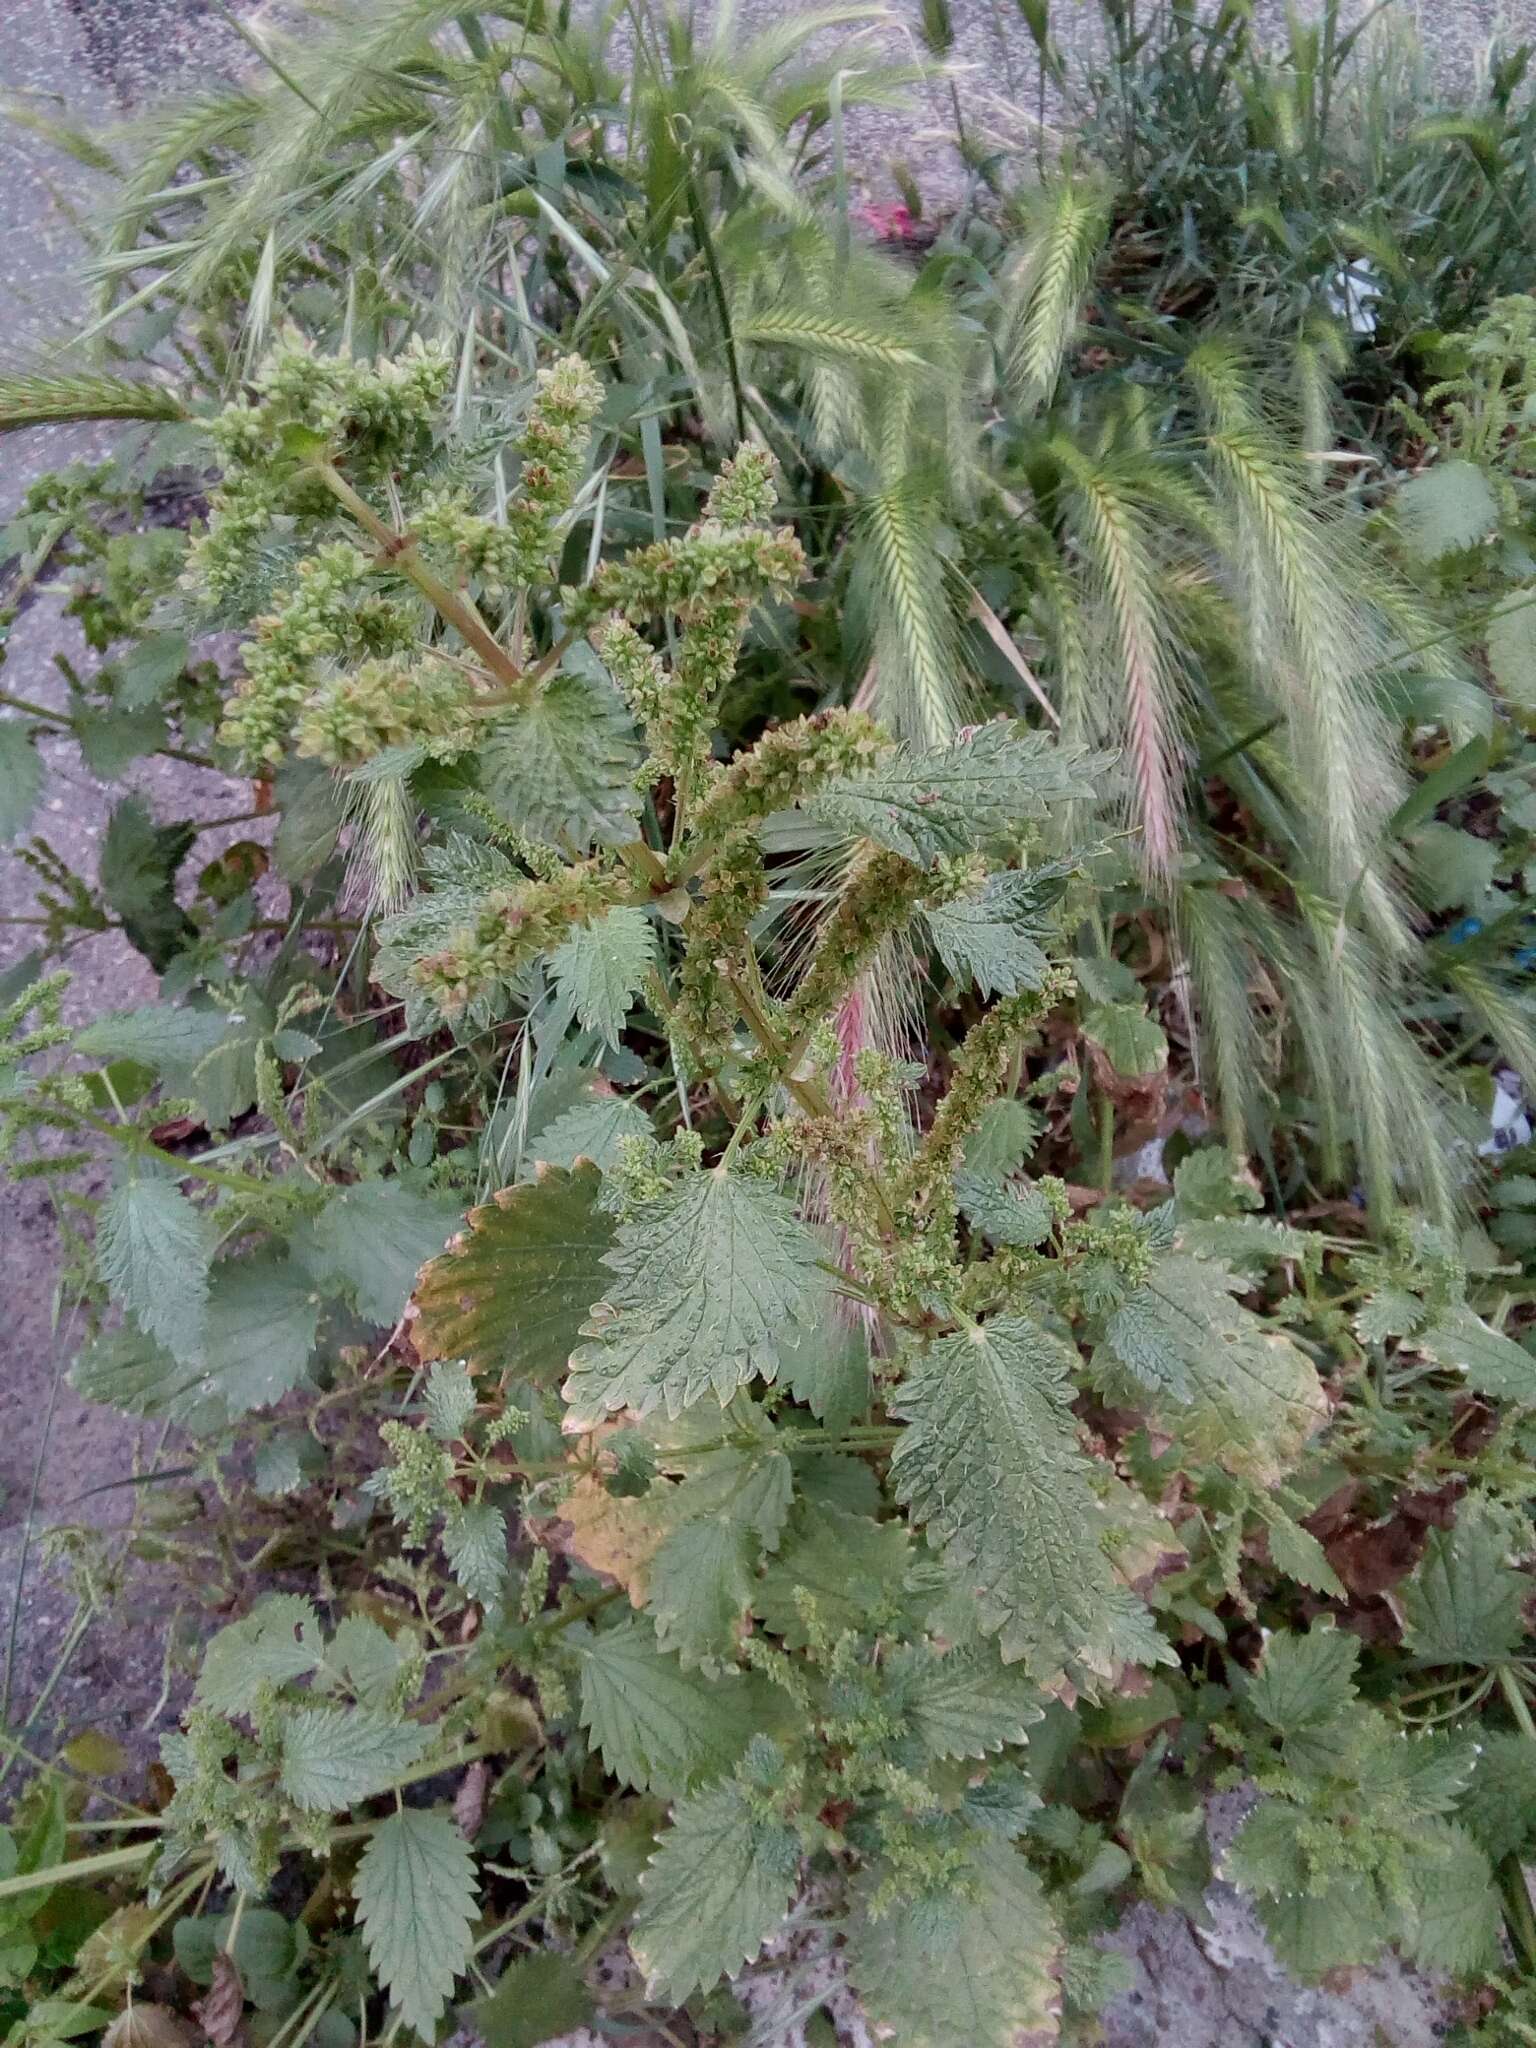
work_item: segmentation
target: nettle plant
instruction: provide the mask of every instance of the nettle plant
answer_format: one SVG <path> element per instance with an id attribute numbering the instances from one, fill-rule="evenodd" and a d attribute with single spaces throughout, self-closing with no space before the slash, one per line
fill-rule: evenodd
<path id="1" fill-rule="evenodd" d="M 346 2047 L 376 1985 L 400 2026 L 433 2039 L 461 1983 L 487 2039 L 545 2039 L 588 2012 L 582 1965 L 625 1927 L 645 1992 L 610 1997 L 608 2015 L 687 2003 L 700 2028 L 730 2024 L 715 1988 L 776 1943 L 769 1986 L 802 2021 L 845 1979 L 874 2021 L 919 2048 L 1010 2043 L 1091 2010 L 1117 1979 L 1092 1939 L 1124 1884 L 1195 1906 L 1208 1872 L 1193 1764 L 1211 1734 L 1273 1790 L 1232 1852 L 1299 1968 L 1338 1960 L 1337 1900 L 1380 1849 L 1354 1959 L 1392 1940 L 1451 1970 L 1484 1965 L 1499 1923 L 1488 1852 L 1449 1817 L 1476 1760 L 1352 1700 L 1352 1650 L 1323 1629 L 1273 1640 L 1255 1681 L 1219 1608 L 1343 1595 L 1305 1516 L 1326 1487 L 1308 1465 L 1334 1399 L 1313 1361 L 1319 1329 L 1348 1356 L 1368 1339 L 1312 1298 L 1326 1242 L 1261 1220 L 1223 1153 L 1197 1153 L 1149 1213 L 1025 1168 L 1074 1066 L 1047 1053 L 1076 1039 L 1066 941 L 1078 863 L 1057 828 L 1091 804 L 1098 761 L 1003 719 L 914 751 L 855 709 L 818 711 L 717 759 L 718 711 L 756 617 L 794 598 L 802 562 L 762 451 L 745 446 L 712 482 L 696 525 L 609 560 L 579 541 L 596 379 L 574 358 L 542 372 L 526 415 L 466 441 L 447 428 L 451 362 L 428 349 L 369 365 L 292 343 L 210 427 L 223 472 L 186 573 L 197 602 L 256 615 L 221 737 L 262 777 L 315 761 L 341 778 L 363 879 L 382 911 L 372 977 L 403 1014 L 423 1093 L 403 1154 L 355 1108 L 319 1147 L 321 995 L 292 962 L 241 1010 L 259 1021 L 251 1087 L 271 1141 L 178 1160 L 151 1136 L 169 1108 L 118 1115 L 121 1067 L 85 1076 L 46 1057 L 63 1032 L 12 1016 L 12 1129 L 104 1130 L 124 1147 L 124 1172 L 98 1213 L 97 1259 L 126 1320 L 81 1362 L 83 1388 L 222 1442 L 243 1417 L 277 1496 L 332 1475 L 338 1545 L 321 1543 L 314 1594 L 277 1592 L 214 1638 L 164 1763 L 175 1788 L 150 1840 L 103 1852 L 98 1869 L 150 1868 L 152 1902 L 103 1963 L 104 1984 L 168 1921 L 205 1980 L 256 2002 L 258 2032 Z M 1422 1300 L 1392 1266 L 1368 1341 L 1517 1404 L 1536 1394 L 1529 1354 L 1479 1321 L 1451 1259 Z M 142 1020 L 103 1020 L 86 1049 L 155 1060 L 194 1096 L 227 1056 L 221 1007 L 158 1053 Z M 1505 1609 L 1486 1657 L 1512 1661 L 1513 1516 L 1490 1496 Z M 903 1042 L 896 999 L 934 963 L 934 1050 Z M 310 1431 L 264 1436 L 263 1413 L 288 1396 Z M 359 1321 L 391 1330 L 382 1348 L 331 1343 Z M 198 1916 L 214 1882 L 235 1894 L 232 1922 Z M 1103 1757 L 1131 1747 L 1136 1769 L 1118 1787 Z"/>

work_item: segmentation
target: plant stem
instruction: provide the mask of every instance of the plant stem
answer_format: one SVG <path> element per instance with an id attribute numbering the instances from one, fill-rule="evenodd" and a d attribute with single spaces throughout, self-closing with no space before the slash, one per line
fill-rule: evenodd
<path id="1" fill-rule="evenodd" d="M 413 583 L 443 619 L 477 653 L 495 678 L 520 701 L 527 695 L 527 677 L 500 644 L 471 600 L 458 596 L 422 562 L 412 535 L 400 533 L 382 519 L 330 462 L 316 463 L 314 473 L 378 545 L 386 562 Z"/>
<path id="2" fill-rule="evenodd" d="M 1113 1180 L 1115 1121 L 1115 1107 L 1113 1099 L 1106 1093 L 1101 1095 L 1098 1131 L 1098 1184 L 1105 1194 L 1111 1191 Z"/>
<path id="3" fill-rule="evenodd" d="M 624 1589 L 615 1586 L 574 1606 L 547 1617 L 532 1626 L 532 1633 L 539 1637 L 556 1633 L 602 1610 L 621 1594 Z"/>
<path id="4" fill-rule="evenodd" d="M 24 1735 L 35 1725 L 61 1681 L 68 1664 L 91 1622 L 93 1611 L 82 1604 L 77 1608 L 49 1674 L 31 1705 L 17 1734 Z M 0 1786 L 5 1782 L 20 1752 L 20 1743 L 7 1738 L 4 1745 L 8 1753 L 0 1767 Z"/>
<path id="5" fill-rule="evenodd" d="M 690 215 L 704 258 L 721 328 L 728 373 L 732 388 L 738 436 L 744 442 L 748 436 L 747 414 L 732 320 L 712 237 L 704 213 L 693 168 L 690 163 L 684 180 Z"/>
<path id="6" fill-rule="evenodd" d="M 68 718 L 33 701 L 7 692 L 0 691 L 0 707 L 11 709 L 61 728 L 67 731 L 72 729 L 72 723 Z"/>
<path id="7" fill-rule="evenodd" d="M 1501 1665 L 1498 1669 L 1497 1676 L 1500 1688 L 1511 1713 L 1522 1733 L 1529 1742 L 1536 1745 L 1536 1725 L 1513 1672 L 1508 1665 Z"/>
<path id="8" fill-rule="evenodd" d="M 1498 1880 L 1504 1908 L 1504 1918 L 1511 1942 L 1521 1961 L 1523 1975 L 1536 1975 L 1536 1920 L 1523 1867 L 1517 1853 L 1511 1851 L 1499 1861 Z"/>
<path id="9" fill-rule="evenodd" d="M 115 1124 L 82 1111 L 75 1111 L 78 1120 L 89 1128 L 164 1164 L 172 1170 L 177 1178 L 192 1178 L 236 1192 L 277 1195 L 284 1199 L 297 1199 L 305 1190 L 287 1190 L 282 1181 L 273 1181 L 207 1167 L 194 1160 L 183 1159 L 147 1141 L 135 1125 Z"/>
<path id="10" fill-rule="evenodd" d="M 1527 1975 L 1536 1974 L 1536 1920 L 1522 1863 L 1517 1853 L 1512 1851 L 1499 1862 L 1498 1876 L 1507 1930 Z M 1513 1671 L 1506 1663 L 1498 1667 L 1497 1680 L 1505 1701 L 1523 1737 L 1536 1747 L 1536 1724 Z"/>
<path id="11" fill-rule="evenodd" d="M 32 1891 L 50 1889 L 59 1882 L 76 1882 L 82 1878 L 130 1869 L 148 1860 L 161 1847 L 158 1839 L 143 1843 L 130 1845 L 0 1880 L 0 1899 L 23 1896 Z"/>

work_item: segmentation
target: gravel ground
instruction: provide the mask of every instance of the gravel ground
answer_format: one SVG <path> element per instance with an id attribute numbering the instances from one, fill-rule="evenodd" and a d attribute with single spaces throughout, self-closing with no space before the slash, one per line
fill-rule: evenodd
<path id="1" fill-rule="evenodd" d="M 148 1448 L 122 1419 L 78 1402 L 63 1378 L 71 1333 L 54 1328 L 58 1240 L 51 1203 L 39 1182 L 0 1186 L 0 1288 L 9 1310 L 4 1434 L 0 1436 L 0 1630 L 10 1626 L 11 1594 L 17 1599 L 15 1697 L 25 1705 L 44 1687 L 73 1603 L 33 1542 L 20 1586 L 30 1506 L 38 1529 L 75 1523 L 108 1530 L 126 1515 L 126 1480 Z M 1445 2027 L 1436 1997 L 1400 1968 L 1368 1973 L 1343 1993 L 1302 1991 L 1282 1978 L 1236 1896 L 1215 1887 L 1209 1928 L 1197 1933 L 1181 1916 L 1137 1908 L 1115 1942 L 1135 1964 L 1138 1982 L 1111 2014 L 1110 2048 L 1428 2048 Z M 248 54 L 218 12 L 197 0 L 0 0 L 0 87 L 36 115 L 114 122 L 191 75 L 243 61 Z M 71 280 L 77 245 L 70 218 L 82 179 L 32 135 L 0 130 L 0 272 L 7 356 L 40 352 L 80 308 Z M 130 1619 L 94 1629 L 66 1669 L 46 1715 L 48 1725 L 101 1728 L 146 1754 L 163 1713 L 160 1637 L 170 1597 L 150 1581 L 135 1579 Z M 1014 127 L 1034 106 L 1032 51 L 1011 0 L 952 0 L 957 88 L 969 120 Z M 865 119 L 857 143 L 864 184 L 873 198 L 897 196 L 885 164 L 898 156 L 918 170 L 927 191 L 941 194 L 956 171 L 943 143 L 945 106 L 936 98 L 912 117 Z M 44 746 L 50 772 L 41 829 L 70 864 L 92 870 L 109 802 L 66 741 Z M 1447 75 L 1470 71 L 1494 33 L 1536 31 L 1536 0 L 1431 0 L 1413 13 Z M 78 1019 L 153 997 L 153 977 L 127 945 L 109 935 L 91 940 L 75 952 L 68 1013 Z M 59 701 L 54 651 L 80 657 L 79 638 L 43 597 L 16 629 L 2 687 L 35 702 Z M 166 762 L 137 770 L 133 778 L 162 816 L 239 809 L 242 786 Z M 0 473 L 0 517 L 34 476 L 64 460 L 93 457 L 103 445 L 88 430 L 54 429 L 5 444 Z M 0 863 L 0 918 L 27 915 L 33 878 L 13 857 Z M 915 51 L 919 0 L 900 0 L 880 38 L 895 59 Z M 1092 11 L 1083 0 L 1056 0 L 1056 34 L 1065 42 L 1081 36 Z M 0 924 L 0 971 L 28 951 L 27 927 Z M 742 16 L 755 27 L 790 12 L 794 0 L 743 0 Z"/>
<path id="2" fill-rule="evenodd" d="M 25 1711 L 46 1689 L 76 1605 L 66 1575 L 46 1557 L 61 1528 L 109 1531 L 126 1519 L 130 1495 L 122 1484 L 150 1449 L 123 1417 L 80 1403 L 64 1379 L 73 1332 L 56 1324 L 59 1241 L 53 1202 L 44 1182 L 23 1180 L 0 1186 L 0 1285 L 8 1310 L 4 1431 L 0 1435 L 0 1626 L 11 1632 L 10 1697 Z M 0 0 L 0 85 L 22 115 L 114 125 L 176 78 L 244 48 L 200 0 Z M 5 304 L 5 357 L 36 358 L 85 309 L 73 281 L 80 254 L 72 213 L 86 195 L 83 174 L 21 126 L 0 130 L 0 288 Z M 146 1722 L 157 1712 L 162 1690 L 162 1635 L 172 1595 L 136 1570 L 120 1624 L 93 1627 L 61 1670 L 38 1733 L 101 1729 L 142 1757 L 154 1752 Z M 71 741 L 43 742 L 49 777 L 36 827 L 71 866 L 92 873 L 110 805 L 107 792 L 85 769 Z M 79 632 L 41 595 L 14 628 L 0 687 L 29 701 L 58 706 L 65 692 L 52 658 L 58 651 L 79 665 L 88 659 Z M 66 1014 L 73 1020 L 154 999 L 156 979 L 121 938 L 102 934 L 76 949 Z M 100 459 L 110 447 L 109 433 L 63 426 L 0 443 L 0 518 L 8 516 L 33 478 L 65 462 Z M 160 815 L 240 809 L 244 785 L 165 762 L 139 767 L 131 777 Z M 0 918 L 25 917 L 33 908 L 33 876 L 14 855 L 0 860 Z M 0 925 L 0 971 L 29 952 L 34 935 L 24 925 Z"/>

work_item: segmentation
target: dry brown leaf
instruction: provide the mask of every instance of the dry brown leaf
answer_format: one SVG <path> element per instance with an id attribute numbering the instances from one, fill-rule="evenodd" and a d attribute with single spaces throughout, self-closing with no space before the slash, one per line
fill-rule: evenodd
<path id="1" fill-rule="evenodd" d="M 559 1508 L 559 1521 L 549 1546 L 571 1556 L 596 1573 L 621 1584 L 635 1607 L 643 1606 L 648 1592 L 648 1566 L 671 1528 L 671 1515 L 665 1498 L 613 1496 L 592 1474 L 583 1474 Z"/>
<path id="2" fill-rule="evenodd" d="M 490 1775 L 489 1765 L 483 1758 L 468 1765 L 455 1795 L 453 1810 L 455 1825 L 466 1840 L 473 1841 L 484 1819 Z"/>
<path id="3" fill-rule="evenodd" d="M 205 1996 L 191 2007 L 191 2011 L 213 2048 L 228 2048 L 240 2032 L 244 2015 L 245 1997 L 243 1983 L 232 1957 L 222 1950 L 214 1958 L 211 1984 Z"/>
<path id="4" fill-rule="evenodd" d="M 186 2021 L 169 2007 L 151 2002 L 138 2002 L 129 2006 L 110 2023 L 102 2036 L 102 2048 L 194 2048 L 196 2034 Z"/>

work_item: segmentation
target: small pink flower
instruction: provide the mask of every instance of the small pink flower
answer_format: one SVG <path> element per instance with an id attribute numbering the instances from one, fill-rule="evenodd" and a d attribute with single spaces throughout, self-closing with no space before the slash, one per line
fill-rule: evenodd
<path id="1" fill-rule="evenodd" d="M 908 206 L 903 201 L 889 204 L 868 204 L 858 210 L 857 218 L 878 239 L 892 241 L 907 241 L 915 233 L 917 224 Z"/>

